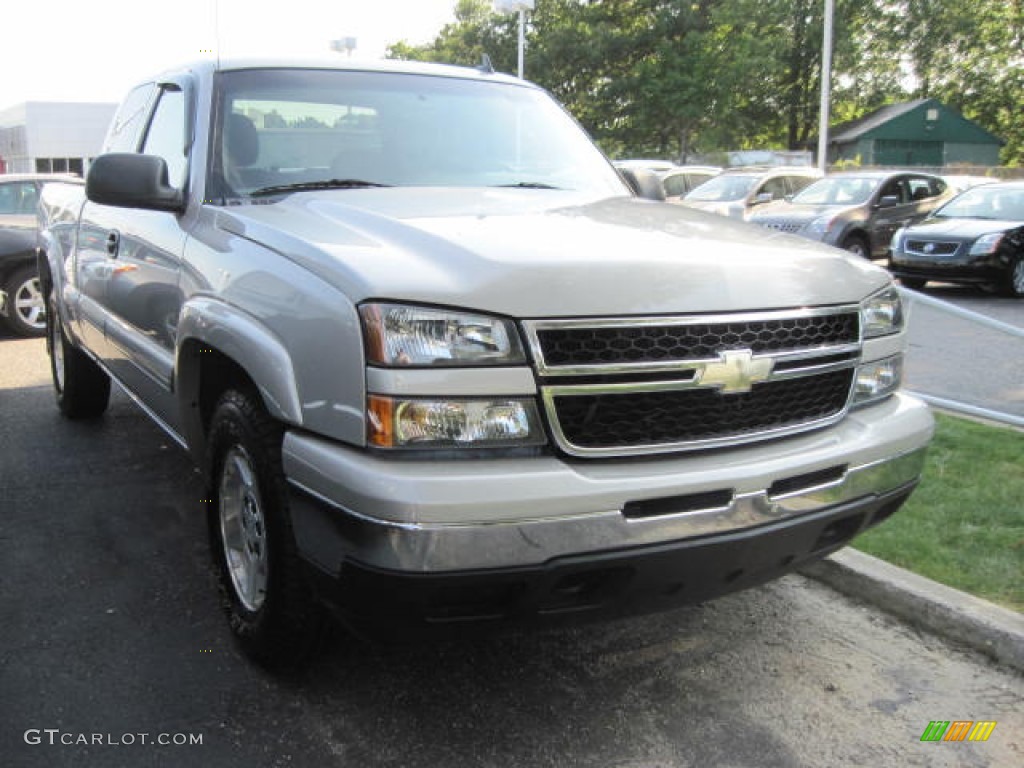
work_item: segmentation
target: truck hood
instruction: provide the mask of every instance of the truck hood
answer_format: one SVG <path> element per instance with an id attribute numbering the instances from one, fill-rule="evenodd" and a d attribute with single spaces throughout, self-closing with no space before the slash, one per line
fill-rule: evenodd
<path id="1" fill-rule="evenodd" d="M 265 246 L 298 263 L 345 293 L 353 303 L 373 298 L 464 307 L 522 318 L 737 311 L 856 302 L 888 282 L 886 271 L 818 244 L 674 205 L 624 197 L 587 201 L 575 193 L 549 190 L 392 188 L 294 194 L 275 202 L 221 209 L 215 226 Z"/>

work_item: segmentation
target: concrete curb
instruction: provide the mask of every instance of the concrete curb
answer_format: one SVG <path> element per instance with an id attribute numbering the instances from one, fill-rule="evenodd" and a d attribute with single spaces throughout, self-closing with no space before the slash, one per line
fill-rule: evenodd
<path id="1" fill-rule="evenodd" d="M 900 618 L 907 623 L 949 640 L 963 644 L 1019 672 L 1024 672 L 1024 615 L 941 584 L 848 547 L 825 559 L 803 566 L 798 572 L 824 583 L 840 592 L 873 605 Z"/>

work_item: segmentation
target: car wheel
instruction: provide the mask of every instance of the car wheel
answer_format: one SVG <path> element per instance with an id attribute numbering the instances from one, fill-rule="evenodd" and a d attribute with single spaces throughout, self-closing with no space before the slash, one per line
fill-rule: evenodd
<path id="1" fill-rule="evenodd" d="M 923 289 L 927 282 L 927 279 L 902 277 L 898 279 L 902 285 L 909 289 L 917 291 Z"/>
<path id="2" fill-rule="evenodd" d="M 850 253 L 865 259 L 870 259 L 870 252 L 866 242 L 861 236 L 851 236 L 842 242 L 842 248 Z"/>
<path id="3" fill-rule="evenodd" d="M 42 337 L 47 333 L 46 316 L 46 305 L 36 270 L 29 265 L 13 271 L 5 283 L 4 288 L 8 295 L 9 308 L 6 323 L 15 334 L 26 337 Z"/>
<path id="4" fill-rule="evenodd" d="M 1012 297 L 1020 298 L 1024 297 L 1024 258 L 1018 257 L 1012 261 L 1007 273 L 1005 288 L 1005 293 Z"/>
<path id="5" fill-rule="evenodd" d="M 282 426 L 270 417 L 257 395 L 232 389 L 220 398 L 213 414 L 209 435 L 208 462 L 210 485 L 208 519 L 210 541 L 222 602 L 232 633 L 247 656 L 268 668 L 294 667 L 309 659 L 323 627 L 322 614 L 305 580 L 292 532 L 286 483 L 281 463 Z"/>
<path id="6" fill-rule="evenodd" d="M 47 348 L 50 358 L 50 366 L 56 401 L 62 414 L 69 419 L 83 419 L 100 417 L 108 407 L 110 394 L 110 378 L 95 362 L 69 341 L 53 299 L 51 297 L 46 315 Z"/>

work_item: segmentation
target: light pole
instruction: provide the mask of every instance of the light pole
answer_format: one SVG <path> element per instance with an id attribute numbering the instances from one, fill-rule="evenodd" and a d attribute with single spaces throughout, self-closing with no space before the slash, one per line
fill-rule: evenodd
<path id="1" fill-rule="evenodd" d="M 830 100 L 831 65 L 833 42 L 833 28 L 834 0 L 824 0 L 824 21 L 822 61 L 818 153 L 818 167 L 824 173 L 827 169 L 827 158 Z"/>
<path id="2" fill-rule="evenodd" d="M 499 12 L 510 12 L 517 11 L 519 16 L 518 33 L 518 76 L 521 80 L 524 76 L 525 27 L 525 15 L 527 10 L 533 11 L 535 7 L 535 0 L 494 0 L 495 9 Z"/>
<path id="3" fill-rule="evenodd" d="M 351 36 L 333 40 L 330 43 L 330 49 L 337 52 L 345 51 L 350 59 L 357 46 L 357 38 Z"/>

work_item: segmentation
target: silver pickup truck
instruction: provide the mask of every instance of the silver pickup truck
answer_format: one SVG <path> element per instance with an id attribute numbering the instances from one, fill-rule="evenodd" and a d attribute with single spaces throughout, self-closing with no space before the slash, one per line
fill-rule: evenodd
<path id="1" fill-rule="evenodd" d="M 329 605 L 353 626 L 399 633 L 423 626 L 526 621 L 664 609 L 761 583 L 832 551 L 896 510 L 916 486 L 933 426 L 927 407 L 899 392 L 905 337 L 900 299 L 886 271 L 819 244 L 636 196 L 560 105 L 533 85 L 491 71 L 385 62 L 372 66 L 240 60 L 184 67 L 138 85 L 120 107 L 84 187 L 49 184 L 41 197 L 40 267 L 57 404 L 68 418 L 100 417 L 114 380 L 195 459 L 210 484 L 203 498 L 229 624 L 246 652 L 265 664 L 289 663 L 307 655 Z"/>

